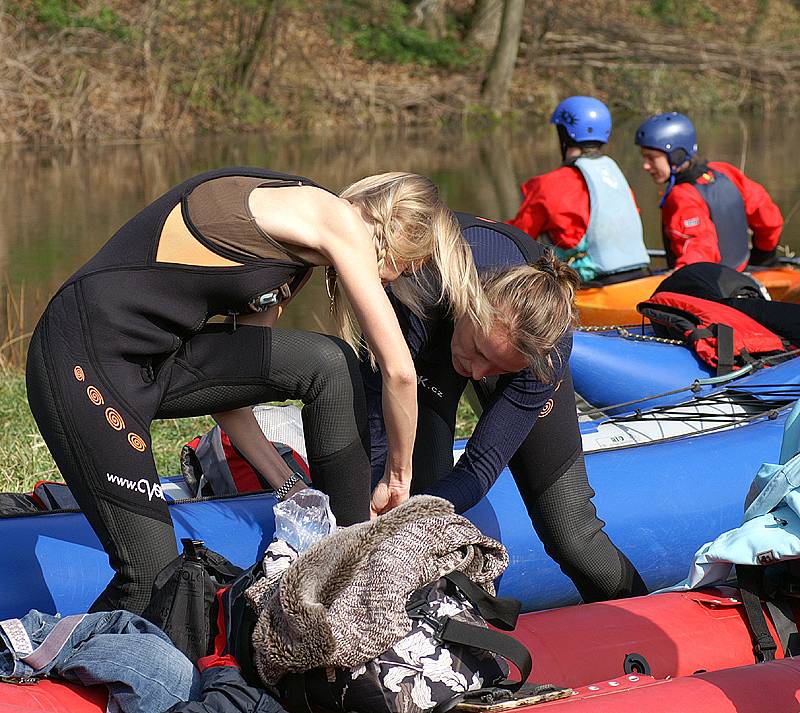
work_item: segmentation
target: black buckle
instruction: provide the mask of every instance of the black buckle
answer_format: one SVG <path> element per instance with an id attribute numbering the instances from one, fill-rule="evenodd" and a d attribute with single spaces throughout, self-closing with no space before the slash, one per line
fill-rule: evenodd
<path id="1" fill-rule="evenodd" d="M 771 635 L 764 635 L 759 637 L 753 648 L 756 658 L 759 663 L 775 658 L 767 655 L 771 653 L 773 654 L 777 650 L 777 646 Z"/>
<path id="2" fill-rule="evenodd" d="M 433 615 L 428 611 L 429 603 L 427 601 L 409 606 L 407 609 L 407 616 L 411 619 L 429 625 L 433 630 L 433 639 L 441 643 L 441 637 L 448 622 L 448 618 L 439 619 Z"/>
<path id="3" fill-rule="evenodd" d="M 249 309 L 254 312 L 263 312 L 287 300 L 291 295 L 291 290 L 285 282 L 284 284 L 268 292 L 259 294 L 251 298 L 248 304 Z"/>

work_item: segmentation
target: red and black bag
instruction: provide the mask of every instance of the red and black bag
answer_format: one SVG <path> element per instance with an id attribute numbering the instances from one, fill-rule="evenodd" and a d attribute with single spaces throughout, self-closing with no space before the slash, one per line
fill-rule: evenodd
<path id="1" fill-rule="evenodd" d="M 756 358 L 786 352 L 789 345 L 779 336 L 741 311 L 717 302 L 674 292 L 659 291 L 647 301 L 637 304 L 637 310 L 651 321 L 656 336 L 683 340 L 694 350 L 700 359 L 716 368 L 718 375 L 729 373 Z"/>
<path id="2" fill-rule="evenodd" d="M 272 489 L 272 487 L 235 447 L 228 436 L 218 425 L 206 433 L 193 439 L 183 446 L 180 459 L 182 475 L 190 489 L 198 496 L 205 495 L 231 495 Z M 272 442 L 278 453 L 293 471 L 302 473 L 308 478 L 310 473 L 307 464 L 299 453 L 283 443 Z"/>

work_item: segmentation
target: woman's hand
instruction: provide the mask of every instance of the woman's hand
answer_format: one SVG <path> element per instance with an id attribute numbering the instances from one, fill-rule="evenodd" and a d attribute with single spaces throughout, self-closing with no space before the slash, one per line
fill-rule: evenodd
<path id="1" fill-rule="evenodd" d="M 370 509 L 371 509 L 371 519 L 375 519 L 379 515 L 384 514 L 408 499 L 410 495 L 410 477 L 405 482 L 397 480 L 395 480 L 388 476 L 384 476 L 379 482 L 373 490 Z"/>

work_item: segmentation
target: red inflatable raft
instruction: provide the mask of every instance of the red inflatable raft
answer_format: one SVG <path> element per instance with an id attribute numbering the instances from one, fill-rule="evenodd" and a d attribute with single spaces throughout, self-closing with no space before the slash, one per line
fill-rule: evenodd
<path id="1" fill-rule="evenodd" d="M 600 682 L 576 690 L 571 698 L 513 709 L 518 713 L 636 713 L 686 713 L 695 711 L 705 713 L 796 713 L 800 708 L 800 659 L 793 658 L 665 680 L 633 675 Z"/>
<path id="2" fill-rule="evenodd" d="M 570 700 L 577 703 L 600 692 L 636 690 L 636 696 L 653 695 L 659 702 L 673 690 L 682 692 L 687 684 L 693 692 L 709 684 L 689 683 L 655 689 L 653 683 L 670 678 L 691 681 L 706 681 L 707 677 L 691 677 L 698 672 L 711 672 L 754 663 L 752 644 L 742 605 L 735 589 L 722 587 L 682 593 L 672 593 L 570 607 L 522 615 L 514 635 L 528 647 L 533 657 L 533 680 L 582 690 Z M 105 691 L 77 688 L 49 680 L 30 686 L 0 684 L 0 713 L 19 713 L 23 711 L 47 711 L 51 713 L 102 713 L 105 709 Z M 799 661 L 788 669 L 779 667 L 744 669 L 737 675 L 763 677 L 761 670 L 774 671 L 776 694 L 792 701 L 800 686 L 800 665 Z M 704 700 L 694 710 L 709 710 Z M 599 686 L 598 690 L 581 689 L 589 684 Z M 625 673 L 634 674 L 635 682 Z M 533 707 L 538 711 L 544 703 Z"/>
<path id="3" fill-rule="evenodd" d="M 59 713 L 105 713 L 107 700 L 106 688 L 97 687 L 85 688 L 67 683 L 44 679 L 32 685 L 19 685 L 0 682 L 0 713 L 32 713 L 36 712 Z"/>

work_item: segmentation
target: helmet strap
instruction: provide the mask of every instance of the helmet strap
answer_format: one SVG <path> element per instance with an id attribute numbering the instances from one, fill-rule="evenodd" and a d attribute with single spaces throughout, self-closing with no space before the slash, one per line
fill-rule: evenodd
<path id="1" fill-rule="evenodd" d="M 570 138 L 564 126 L 558 123 L 556 127 L 558 135 L 562 161 L 562 164 L 572 163 L 568 162 L 566 156 L 567 149 L 571 146 L 575 144 Z"/>
<path id="2" fill-rule="evenodd" d="M 674 186 L 676 180 L 675 167 L 671 167 L 670 176 L 667 188 L 664 192 L 659 203 L 659 208 L 662 208 L 667 197 L 670 192 Z"/>

